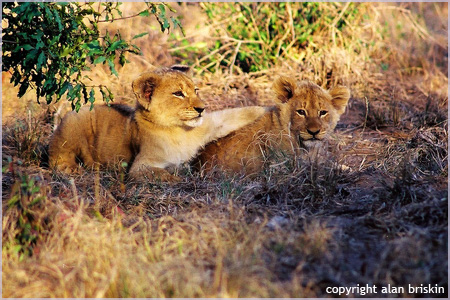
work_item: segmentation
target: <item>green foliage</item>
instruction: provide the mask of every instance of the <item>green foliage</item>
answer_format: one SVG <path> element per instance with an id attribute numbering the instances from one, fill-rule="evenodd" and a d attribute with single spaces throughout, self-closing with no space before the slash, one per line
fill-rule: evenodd
<path id="1" fill-rule="evenodd" d="M 114 97 L 110 89 L 104 85 L 97 86 L 89 85 L 90 78 L 83 75 L 83 71 L 90 70 L 90 66 L 98 64 L 107 64 L 111 73 L 117 76 L 116 64 L 123 66 L 127 61 L 125 53 L 141 54 L 140 49 L 129 41 L 123 40 L 119 31 L 113 35 L 107 31 L 103 34 L 99 28 L 99 24 L 103 22 L 112 22 L 126 18 L 142 16 L 146 17 L 152 15 L 156 17 L 161 26 L 161 31 L 169 30 L 171 25 L 181 28 L 180 22 L 176 18 L 167 19 L 166 10 L 173 10 L 169 5 L 161 4 L 147 3 L 147 9 L 133 16 L 123 17 L 120 8 L 121 3 L 116 2 L 86 3 L 65 3 L 61 2 L 49 3 L 29 2 L 13 3 L 2 3 L 2 18 L 7 24 L 3 30 L 3 64 L 2 71 L 10 71 L 12 75 L 11 81 L 15 86 L 19 85 L 18 98 L 22 97 L 30 88 L 35 90 L 38 103 L 41 97 L 45 97 L 47 103 L 60 100 L 65 94 L 73 109 L 79 110 L 83 100 L 92 104 L 95 100 L 95 89 L 99 90 L 105 102 L 113 101 Z M 133 36 L 132 40 L 141 37 L 148 33 L 143 33 Z"/>
<path id="2" fill-rule="evenodd" d="M 39 207 L 43 205 L 42 202 L 47 199 L 45 193 L 42 193 L 39 183 L 39 178 L 30 177 L 28 174 L 20 172 L 16 181 L 12 187 L 11 191 L 11 195 L 6 205 L 6 211 L 16 216 L 17 220 L 15 226 L 11 228 L 14 232 L 14 241 L 10 244 L 5 246 L 11 246 L 21 259 L 25 256 L 29 256 L 33 254 L 33 249 L 37 242 L 39 237 L 44 231 L 44 225 L 45 221 L 42 217 Z M 12 160 L 7 165 L 2 168 L 3 173 L 10 172 L 15 172 Z"/>
<path id="3" fill-rule="evenodd" d="M 298 60 L 303 60 L 299 52 L 307 47 L 312 40 L 312 36 L 333 28 L 339 32 L 346 26 L 346 22 L 355 16 L 357 9 L 355 4 L 344 5 L 337 3 L 302 2 L 296 3 L 262 3 L 201 3 L 202 7 L 206 13 L 215 32 L 212 37 L 214 43 L 210 49 L 194 44 L 187 49 L 196 57 L 202 57 L 199 61 L 200 68 L 212 71 L 218 67 L 228 67 L 232 70 L 234 66 L 245 72 L 254 72 L 263 70 L 275 65 L 280 57 L 293 55 Z M 184 59 L 193 59 L 187 56 L 186 52 L 189 41 L 184 39 L 175 54 Z"/>

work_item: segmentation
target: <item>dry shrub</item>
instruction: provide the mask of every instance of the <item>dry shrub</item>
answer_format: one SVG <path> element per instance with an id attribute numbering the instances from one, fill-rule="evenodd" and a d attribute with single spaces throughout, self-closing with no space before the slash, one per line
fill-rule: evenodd
<path id="1" fill-rule="evenodd" d="M 436 245 L 433 244 L 433 240 L 419 232 L 415 232 L 413 235 L 403 237 L 389 243 L 381 255 L 378 267 L 376 274 L 377 280 L 383 281 L 394 286 L 404 286 L 406 291 L 405 296 L 412 296 L 408 294 L 408 286 L 420 286 L 426 282 L 432 283 L 431 286 L 440 286 L 446 289 L 447 281 L 442 279 L 449 275 L 446 275 L 441 268 L 436 268 L 439 261 L 445 265 L 446 260 L 445 255 L 436 257 Z M 417 269 L 418 264 L 422 266 L 418 271 Z M 436 272 L 434 270 L 441 270 Z"/>
<path id="2" fill-rule="evenodd" d="M 20 160 L 21 163 L 28 164 L 32 163 L 39 166 L 44 158 L 45 161 L 46 151 L 46 144 L 51 133 L 51 127 L 49 123 L 49 115 L 46 111 L 34 114 L 29 110 L 25 118 L 17 118 L 13 121 L 8 122 L 2 126 L 3 135 L 2 138 L 2 150 L 9 154 L 9 160 Z M 5 164 L 5 158 L 3 155 L 2 160 Z"/>

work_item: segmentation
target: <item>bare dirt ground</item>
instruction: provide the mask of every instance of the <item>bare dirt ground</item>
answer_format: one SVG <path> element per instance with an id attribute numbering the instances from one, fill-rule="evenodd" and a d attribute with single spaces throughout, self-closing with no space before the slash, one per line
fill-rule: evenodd
<path id="1" fill-rule="evenodd" d="M 194 174 L 187 164 L 177 171 L 184 181 L 174 185 L 153 182 L 143 185 L 130 182 L 123 170 L 88 171 L 83 175 L 71 177 L 54 172 L 41 164 L 40 158 L 57 119 L 67 108 L 61 104 L 49 107 L 36 104 L 31 93 L 19 101 L 5 71 L 2 75 L 2 202 L 3 206 L 2 235 L 2 297 L 408 297 L 448 297 L 448 77 L 447 4 L 367 4 L 360 9 L 367 9 L 367 17 L 350 24 L 348 31 L 342 35 L 346 45 L 320 42 L 328 33 L 314 40 L 324 50 L 313 52 L 311 47 L 305 49 L 306 61 L 296 61 L 288 57 L 280 59 L 277 65 L 258 73 L 231 73 L 225 68 L 213 73 L 196 69 L 194 77 L 210 110 L 249 105 L 271 105 L 271 83 L 281 74 L 314 81 L 327 88 L 339 82 L 351 88 L 352 97 L 331 141 L 328 157 L 322 161 L 308 161 L 293 157 L 283 161 L 276 161 L 255 179 Z M 167 36 L 155 30 L 140 43 L 145 56 L 130 59 L 130 64 L 119 70 L 119 79 L 108 75 L 106 69 L 93 70 L 91 76 L 113 88 L 119 102 L 134 103 L 130 82 L 150 65 L 168 65 L 181 62 L 180 58 L 171 55 L 170 49 L 178 45 Z M 184 4 L 177 8 L 181 16 L 189 11 L 191 18 L 185 22 L 185 29 L 192 42 L 208 40 L 207 22 L 198 4 Z M 365 48 L 354 50 L 356 39 L 374 41 Z M 138 23 L 128 23 L 117 29 L 123 30 L 144 25 Z M 128 3 L 123 14 L 136 8 Z M 192 60 L 192 65 L 197 68 L 199 60 Z"/>

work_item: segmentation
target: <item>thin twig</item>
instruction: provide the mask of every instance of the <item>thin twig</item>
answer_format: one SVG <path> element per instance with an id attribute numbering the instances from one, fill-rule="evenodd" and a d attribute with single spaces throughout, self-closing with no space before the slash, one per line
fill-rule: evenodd
<path id="1" fill-rule="evenodd" d="M 366 96 L 365 98 L 364 96 L 366 107 L 366 113 L 365 115 L 363 127 L 360 134 L 360 137 L 361 139 L 365 131 L 367 124 L 368 117 L 369 111 L 369 101 Z"/>
<path id="2" fill-rule="evenodd" d="M 233 59 L 230 66 L 230 75 L 234 74 L 233 73 L 233 67 L 235 63 L 237 55 L 238 55 L 239 51 L 239 49 L 242 43 L 240 42 L 239 41 L 236 47 Z"/>
<path id="3" fill-rule="evenodd" d="M 250 15 L 252 23 L 252 24 L 254 28 L 257 33 L 258 37 L 261 42 L 262 46 L 263 45 L 265 44 L 262 39 L 262 37 L 259 30 L 255 19 L 252 13 L 251 9 L 249 9 L 250 11 Z M 266 55 L 265 47 L 262 47 L 264 58 Z"/>
<path id="4" fill-rule="evenodd" d="M 113 18 L 108 20 L 104 19 L 106 20 L 100 20 L 96 21 L 99 23 L 106 22 L 111 22 L 111 23 L 115 21 L 123 20 L 132 18 L 136 17 L 140 15 L 140 13 L 130 16 L 117 18 Z"/>
<path id="5" fill-rule="evenodd" d="M 345 12 L 351 3 L 349 2 L 346 3 L 346 4 L 338 16 L 338 17 L 335 18 L 330 26 L 332 29 L 332 34 L 333 44 L 336 45 L 335 34 L 336 36 L 336 26 L 339 20 L 342 19 L 343 16 Z"/>
<path id="6" fill-rule="evenodd" d="M 206 60 L 217 53 L 218 52 L 229 47 L 230 46 L 234 44 L 232 43 L 228 43 L 213 51 L 209 54 L 201 58 L 198 62 L 199 63 L 200 63 L 205 60 Z"/>

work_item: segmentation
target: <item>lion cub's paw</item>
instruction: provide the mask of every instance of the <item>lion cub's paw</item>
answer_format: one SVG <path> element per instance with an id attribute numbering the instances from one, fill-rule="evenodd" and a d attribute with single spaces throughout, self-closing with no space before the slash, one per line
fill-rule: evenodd
<path id="1" fill-rule="evenodd" d="M 137 169 L 130 171 L 130 177 L 139 182 L 157 182 L 178 183 L 182 181 L 180 177 L 170 174 L 167 170 L 159 168 L 145 166 L 141 166 Z"/>
<path id="2" fill-rule="evenodd" d="M 58 165 L 53 167 L 54 170 L 65 174 L 72 175 L 81 174 L 82 172 L 82 171 L 81 167 L 77 165 L 75 166 L 71 164 L 58 164 Z"/>
<path id="3" fill-rule="evenodd" d="M 158 181 L 172 183 L 177 183 L 182 182 L 182 179 L 180 177 L 167 173 L 165 174 L 155 174 L 152 179 L 154 179 L 151 181 Z"/>

